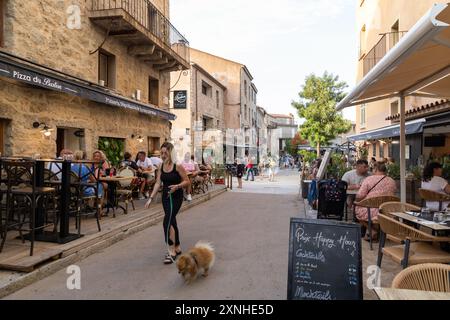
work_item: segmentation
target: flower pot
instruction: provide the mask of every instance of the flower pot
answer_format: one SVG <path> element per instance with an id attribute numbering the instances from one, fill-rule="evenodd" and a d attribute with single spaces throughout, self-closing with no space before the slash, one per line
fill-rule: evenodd
<path id="1" fill-rule="evenodd" d="M 225 179 L 223 178 L 216 178 L 215 180 L 215 184 L 220 185 L 225 185 Z"/>

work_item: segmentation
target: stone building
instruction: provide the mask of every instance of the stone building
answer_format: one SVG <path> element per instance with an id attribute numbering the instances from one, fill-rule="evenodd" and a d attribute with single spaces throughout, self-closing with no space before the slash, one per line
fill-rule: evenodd
<path id="1" fill-rule="evenodd" d="M 195 49 L 191 49 L 191 60 L 200 65 L 210 74 L 227 88 L 224 101 L 224 114 L 225 126 L 228 131 L 233 131 L 235 139 L 227 142 L 227 148 L 233 148 L 236 155 L 243 156 L 245 152 L 252 152 L 253 156 L 256 157 L 257 132 L 256 127 L 256 122 L 257 110 L 256 108 L 258 91 L 253 82 L 253 76 L 245 65 Z"/>
<path id="2" fill-rule="evenodd" d="M 175 116 L 169 112 L 170 71 L 189 69 L 189 43 L 169 22 L 169 0 L 98 1 L 41 0 L 37 1 L 1 0 L 0 33 L 0 150 L 3 155 L 18 155 L 25 156 L 39 154 L 43 157 L 54 157 L 63 148 L 87 150 L 88 155 L 99 146 L 99 141 L 110 143 L 116 141 L 123 149 L 134 153 L 139 150 L 152 151 L 170 137 L 170 122 Z"/>
<path id="3" fill-rule="evenodd" d="M 206 154 L 221 157 L 223 150 L 223 141 L 225 125 L 224 116 L 224 99 L 226 92 L 226 87 L 217 80 L 203 68 L 199 65 L 192 62 L 190 70 L 171 73 L 171 110 L 176 116 L 176 120 L 172 122 L 172 140 L 178 147 L 176 148 L 179 153 L 178 157 L 183 157 L 188 152 L 195 155 L 198 160 L 202 159 Z"/>

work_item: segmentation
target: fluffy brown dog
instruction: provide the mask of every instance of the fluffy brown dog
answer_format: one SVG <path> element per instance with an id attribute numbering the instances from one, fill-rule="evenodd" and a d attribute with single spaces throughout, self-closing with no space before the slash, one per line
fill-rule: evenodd
<path id="1" fill-rule="evenodd" d="M 185 254 L 181 255 L 177 261 L 177 267 L 179 272 L 187 283 L 190 283 L 196 279 L 200 275 L 207 277 L 209 271 L 213 265 L 215 260 L 215 256 L 214 249 L 210 243 L 199 241 L 195 246 Z"/>

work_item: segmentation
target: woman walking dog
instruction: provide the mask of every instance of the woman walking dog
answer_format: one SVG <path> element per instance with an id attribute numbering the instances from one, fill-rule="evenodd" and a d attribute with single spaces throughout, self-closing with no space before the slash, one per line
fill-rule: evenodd
<path id="1" fill-rule="evenodd" d="M 170 143 L 166 142 L 161 146 L 161 158 L 164 162 L 158 167 L 157 180 L 150 198 L 146 204 L 147 209 L 150 205 L 160 188 L 162 183 L 163 188 L 162 193 L 162 202 L 165 214 L 163 226 L 164 226 L 165 242 L 169 246 L 168 253 L 164 260 L 164 264 L 172 264 L 178 256 L 182 254 L 180 246 L 179 230 L 177 224 L 176 217 L 182 205 L 184 196 L 183 191 L 190 183 L 189 179 L 183 166 L 176 164 L 172 156 L 175 147 Z"/>

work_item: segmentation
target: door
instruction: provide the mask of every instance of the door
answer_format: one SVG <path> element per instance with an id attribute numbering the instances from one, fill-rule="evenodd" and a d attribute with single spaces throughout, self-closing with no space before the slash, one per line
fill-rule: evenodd
<path id="1" fill-rule="evenodd" d="M 63 149 L 65 148 L 65 129 L 59 128 L 57 128 L 57 141 L 56 139 L 57 147 L 57 152 L 56 157 L 58 157 Z"/>
<path id="2" fill-rule="evenodd" d="M 3 156 L 4 154 L 4 140 L 5 128 L 4 121 L 2 120 L 0 120 L 0 156 Z"/>

